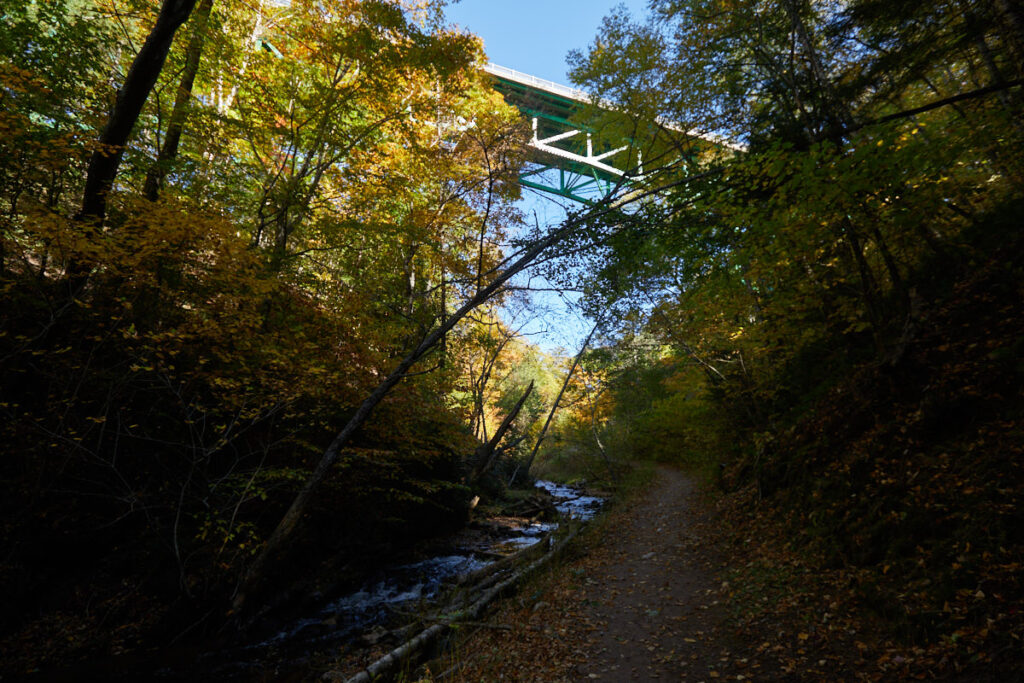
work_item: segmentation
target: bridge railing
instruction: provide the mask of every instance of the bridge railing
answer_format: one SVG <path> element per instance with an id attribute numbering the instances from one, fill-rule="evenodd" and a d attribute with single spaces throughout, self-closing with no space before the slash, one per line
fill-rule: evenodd
<path id="1" fill-rule="evenodd" d="M 588 95 L 584 91 L 576 89 L 548 80 L 492 63 L 484 65 L 484 70 L 494 76 L 503 78 L 536 88 L 585 104 L 591 101 Z"/>

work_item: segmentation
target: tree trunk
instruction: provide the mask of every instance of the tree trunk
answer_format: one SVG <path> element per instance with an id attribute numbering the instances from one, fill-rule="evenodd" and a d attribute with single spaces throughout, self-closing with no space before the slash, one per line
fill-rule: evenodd
<path id="1" fill-rule="evenodd" d="M 446 269 L 442 264 L 440 276 L 440 312 L 439 321 L 443 321 L 447 316 L 447 290 Z M 443 335 L 440 341 L 440 368 L 444 369 L 446 365 L 448 353 L 447 340 L 447 335 Z"/>
<path id="2" fill-rule="evenodd" d="M 511 427 L 534 387 L 532 379 L 526 390 L 506 417 L 489 441 L 478 448 L 475 454 L 476 463 L 471 478 L 475 482 L 491 468 L 496 457 L 497 446 Z"/>
<path id="3" fill-rule="evenodd" d="M 89 162 L 82 204 L 77 219 L 100 226 L 106 215 L 107 199 L 122 158 L 125 145 L 162 69 L 176 32 L 189 16 L 198 0 L 163 0 L 157 21 L 133 62 L 123 85 L 118 92 L 115 104 L 99 139 L 101 148 L 94 152 Z"/>
<path id="4" fill-rule="evenodd" d="M 600 391 L 591 403 L 591 428 L 594 439 L 603 460 L 609 473 L 610 478 L 615 485 L 619 485 L 619 479 L 611 459 L 600 437 L 597 422 L 597 402 L 600 395 Z"/>
<path id="5" fill-rule="evenodd" d="M 474 408 L 470 418 L 470 427 L 474 436 L 483 440 L 488 440 L 484 404 L 486 388 L 498 359 L 501 353 L 508 343 L 514 338 L 515 332 L 510 332 L 504 335 L 495 350 L 489 357 L 484 358 L 479 377 L 471 380 L 471 391 L 473 395 Z"/>
<path id="6" fill-rule="evenodd" d="M 813 78 L 818 88 L 824 95 L 827 108 L 826 112 L 828 137 L 838 143 L 842 138 L 845 132 L 853 126 L 853 118 L 848 109 L 839 99 L 819 55 L 808 28 L 800 12 L 799 0 L 787 0 L 784 4 L 794 32 L 804 47 Z"/>
<path id="7" fill-rule="evenodd" d="M 162 69 L 176 32 L 189 16 L 198 0 L 163 0 L 157 20 L 131 66 L 99 139 L 99 147 L 92 155 L 88 166 L 81 208 L 74 219 L 85 226 L 86 234 L 90 235 L 102 226 L 106 216 L 108 195 L 116 177 L 127 141 Z M 72 296 L 82 288 L 88 279 L 89 265 L 77 259 L 70 259 L 66 270 L 67 280 Z"/>
<path id="8" fill-rule="evenodd" d="M 1024 74 L 1022 66 L 1024 62 L 1024 14 L 1019 3 L 1011 0 L 995 0 L 1005 29 L 1004 33 L 1010 36 L 1009 42 L 1012 47 L 1011 51 L 1015 56 L 1018 64 L 1016 71 L 1018 75 Z"/>
<path id="9" fill-rule="evenodd" d="M 876 342 L 879 340 L 881 317 L 877 293 L 877 286 L 872 269 L 866 259 L 858 233 L 849 218 L 843 220 L 843 229 L 844 241 L 850 253 L 857 268 L 861 285 L 861 295 L 869 316 Z"/>
<path id="10" fill-rule="evenodd" d="M 575 357 L 543 426 L 540 434 L 528 458 L 524 470 L 524 477 L 528 475 L 533 462 L 561 400 L 575 371 L 582 356 L 588 347 L 592 338 L 598 329 L 598 325 L 596 323 L 584 341 L 580 350 Z M 510 479 L 510 484 L 514 481 L 518 474 L 520 468 L 517 466 Z"/>
<path id="11" fill-rule="evenodd" d="M 176 159 L 195 79 L 197 74 L 206 37 L 207 27 L 214 0 L 199 0 L 192 33 L 186 52 L 186 61 L 180 83 L 177 89 L 165 139 L 154 163 L 147 173 L 144 186 L 144 196 L 151 201 L 156 201 L 164 178 L 171 163 Z"/>
<path id="12" fill-rule="evenodd" d="M 906 313 L 909 309 L 909 295 L 897 263 L 876 221 L 869 224 L 871 232 L 887 270 L 891 284 L 899 299 L 902 313 Z"/>

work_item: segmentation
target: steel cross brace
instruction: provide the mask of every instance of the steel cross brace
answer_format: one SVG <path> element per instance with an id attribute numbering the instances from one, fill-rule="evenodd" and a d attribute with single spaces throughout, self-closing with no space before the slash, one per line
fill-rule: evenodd
<path id="1" fill-rule="evenodd" d="M 618 183 L 602 176 L 596 172 L 586 173 L 572 170 L 559 166 L 540 163 L 520 174 L 519 182 L 522 186 L 566 198 L 585 205 L 593 205 L 613 192 Z"/>

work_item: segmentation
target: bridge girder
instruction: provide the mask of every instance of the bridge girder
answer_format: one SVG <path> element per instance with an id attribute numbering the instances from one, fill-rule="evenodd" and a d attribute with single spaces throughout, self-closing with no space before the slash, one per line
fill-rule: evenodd
<path id="1" fill-rule="evenodd" d="M 674 164 L 687 165 L 705 153 L 730 154 L 746 150 L 743 145 L 712 133 L 683 130 L 672 122 L 659 119 L 647 129 L 636 129 L 633 122 L 613 104 L 605 102 L 594 103 L 585 92 L 494 64 L 487 64 L 483 69 L 494 78 L 494 86 L 510 104 L 532 119 L 533 132 L 529 145 L 532 151 L 531 166 L 521 174 L 520 184 L 586 204 L 604 199 L 619 189 L 644 179 L 644 148 L 651 152 L 651 158 L 675 158 Z M 596 104 L 596 110 L 619 115 L 618 132 L 597 131 L 580 121 L 580 114 Z"/>
<path id="2" fill-rule="evenodd" d="M 642 160 L 627 139 L 612 145 L 607 139 L 596 139 L 596 131 L 578 123 L 575 118 L 589 103 L 586 95 L 580 91 L 494 64 L 488 64 L 484 69 L 495 78 L 495 87 L 510 103 L 531 119 L 532 133 L 529 146 L 532 151 L 528 167 L 520 174 L 520 185 L 585 204 L 592 204 L 608 196 L 619 187 L 642 176 Z"/>

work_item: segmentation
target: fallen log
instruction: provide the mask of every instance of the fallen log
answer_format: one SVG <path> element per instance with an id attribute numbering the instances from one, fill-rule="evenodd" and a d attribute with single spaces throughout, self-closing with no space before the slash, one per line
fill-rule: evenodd
<path id="1" fill-rule="evenodd" d="M 539 554 L 550 547 L 552 535 L 550 531 L 540 537 L 538 542 L 481 568 L 459 575 L 455 580 L 456 585 L 467 585 L 505 569 L 535 554 Z"/>
<path id="2" fill-rule="evenodd" d="M 364 671 L 349 679 L 349 683 L 370 683 L 379 677 L 388 673 L 393 669 L 432 642 L 449 629 L 448 624 L 440 623 L 429 627 L 413 638 L 376 661 Z M 326 681 L 342 681 L 342 675 L 335 672 L 329 672 L 321 678 Z"/>
<path id="3" fill-rule="evenodd" d="M 410 660 L 431 645 L 451 628 L 451 624 L 469 621 L 478 621 L 485 608 L 504 592 L 557 556 L 578 533 L 579 529 L 575 528 L 546 554 L 513 574 L 508 578 L 487 590 L 474 602 L 464 609 L 449 616 L 441 622 L 432 625 L 422 631 L 416 636 L 385 655 L 354 676 L 347 679 L 345 683 L 370 683 L 391 674 L 402 663 Z M 344 675 L 339 672 L 328 672 L 321 677 L 324 681 L 344 681 Z"/>

